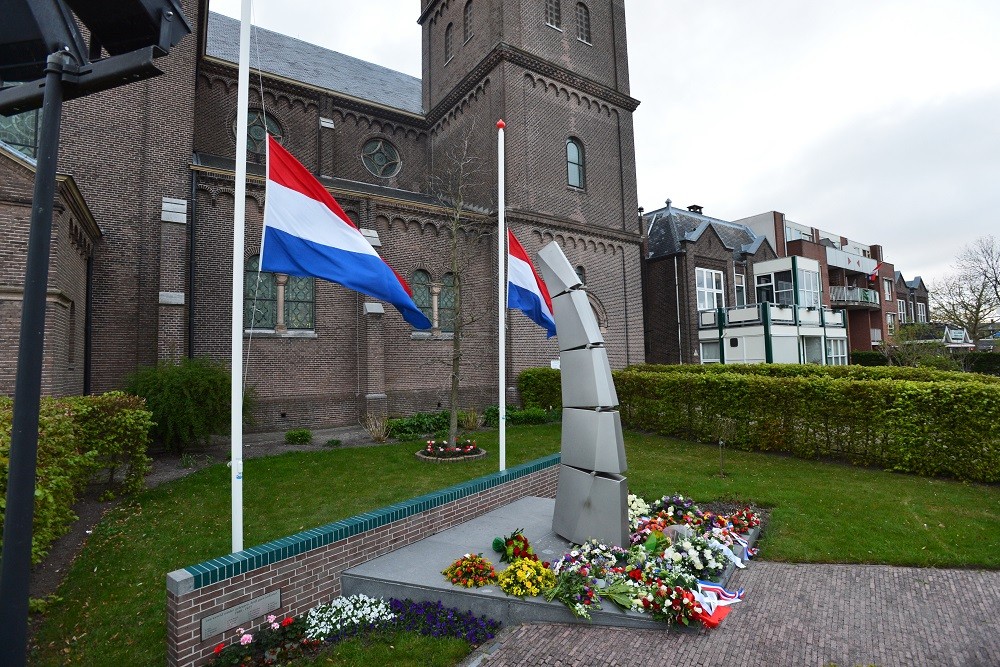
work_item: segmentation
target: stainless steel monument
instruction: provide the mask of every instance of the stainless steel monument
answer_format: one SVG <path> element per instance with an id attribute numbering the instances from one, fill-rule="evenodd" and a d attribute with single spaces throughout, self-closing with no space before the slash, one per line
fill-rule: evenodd
<path id="1" fill-rule="evenodd" d="M 627 480 L 622 474 L 627 470 L 617 396 L 603 339 L 584 286 L 557 243 L 551 242 L 538 252 L 540 269 L 551 296 L 560 352 L 561 382 L 563 409 L 560 470 L 553 519 L 553 531 L 574 543 L 581 543 L 591 538 L 628 548 Z"/>

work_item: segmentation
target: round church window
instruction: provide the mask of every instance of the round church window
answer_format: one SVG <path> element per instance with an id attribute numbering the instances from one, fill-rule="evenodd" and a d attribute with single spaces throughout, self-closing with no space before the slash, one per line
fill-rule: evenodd
<path id="1" fill-rule="evenodd" d="M 398 174 L 401 168 L 401 162 L 398 151 L 394 145 L 383 139 L 372 139 L 365 144 L 362 150 L 362 160 L 367 169 L 376 177 L 389 178 Z"/>

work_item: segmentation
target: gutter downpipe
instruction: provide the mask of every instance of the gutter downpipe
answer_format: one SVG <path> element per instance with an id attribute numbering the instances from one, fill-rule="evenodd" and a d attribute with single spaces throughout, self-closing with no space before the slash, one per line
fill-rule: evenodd
<path id="1" fill-rule="evenodd" d="M 679 363 L 683 364 L 682 331 L 680 301 L 679 279 L 678 264 L 678 257 L 674 254 L 675 286 L 675 295 L 676 313 Z"/>
<path id="2" fill-rule="evenodd" d="M 188 319 L 187 328 L 187 355 L 190 360 L 194 358 L 195 308 L 195 295 L 196 258 L 195 235 L 197 180 L 197 171 L 192 169 L 191 176 L 191 188 L 189 210 L 188 240 L 189 248 L 187 286 Z"/>

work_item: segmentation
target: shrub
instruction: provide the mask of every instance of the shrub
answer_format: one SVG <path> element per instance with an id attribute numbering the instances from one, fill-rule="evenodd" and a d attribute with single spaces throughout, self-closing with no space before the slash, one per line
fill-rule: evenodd
<path id="1" fill-rule="evenodd" d="M 130 377 L 127 384 L 128 391 L 144 398 L 156 424 L 152 435 L 169 450 L 179 452 L 196 443 L 208 444 L 211 435 L 228 433 L 230 429 L 231 376 L 228 370 L 220 364 L 206 359 L 184 359 L 178 364 L 163 364 L 150 368 L 141 369 Z M 243 405 L 244 422 L 252 412 L 256 399 L 255 392 L 250 389 L 244 392 Z"/>
<path id="2" fill-rule="evenodd" d="M 116 486 L 119 493 L 134 493 L 144 488 L 144 479 L 151 469 L 151 460 L 148 455 L 150 432 L 153 427 L 152 413 L 146 409 L 143 398 L 120 392 L 109 392 L 102 395 L 66 399 L 73 406 L 75 434 L 81 448 L 96 453 L 96 463 L 107 472 L 108 494 L 114 495 Z M 117 473 L 121 473 L 120 481 L 116 481 Z"/>
<path id="3" fill-rule="evenodd" d="M 523 408 L 562 409 L 561 397 L 560 371 L 552 368 L 531 368 L 523 371 L 518 375 L 517 384 Z"/>
<path id="4" fill-rule="evenodd" d="M 332 438 L 327 440 L 324 446 L 333 448 L 338 447 L 342 445 L 342 441 L 340 439 Z"/>
<path id="5" fill-rule="evenodd" d="M 450 416 L 448 410 L 435 413 L 418 413 L 408 417 L 391 419 L 388 420 L 388 435 L 401 440 L 422 439 L 429 435 L 448 431 Z"/>
<path id="6" fill-rule="evenodd" d="M 469 410 L 460 412 L 458 416 L 459 425 L 462 429 L 469 430 L 476 430 L 482 428 L 485 420 L 483 415 L 478 412 L 475 408 L 470 408 Z"/>
<path id="7" fill-rule="evenodd" d="M 996 352 L 969 352 L 965 358 L 965 366 L 968 371 L 996 376 L 1000 376 L 1000 353 Z"/>
<path id="8" fill-rule="evenodd" d="M 308 429 L 292 429 L 285 432 L 285 442 L 289 444 L 300 445 L 305 445 L 311 443 L 313 437 L 312 432 Z"/>
<path id="9" fill-rule="evenodd" d="M 493 405 L 494 406 L 489 406 L 484 410 L 483 417 L 485 425 L 491 428 L 497 428 L 499 425 L 499 406 Z"/>
<path id="10" fill-rule="evenodd" d="M 106 395 L 59 399 L 45 398 L 40 402 L 32 542 L 32 562 L 38 564 L 47 553 L 53 541 L 65 533 L 76 517 L 71 508 L 96 472 L 104 468 L 110 470 L 112 481 L 117 470 L 125 471 L 120 488 L 126 492 L 140 489 L 149 464 L 145 449 L 150 425 L 150 413 L 143 409 L 141 399 L 114 392 Z M 12 420 L 12 400 L 0 396 L 0 535 L 2 535 L 8 479 Z"/>
<path id="11" fill-rule="evenodd" d="M 784 377 L 740 372 L 710 372 L 675 370 L 668 372 L 629 370 L 614 373 L 623 421 L 629 427 L 697 441 L 716 442 L 721 438 L 730 446 L 750 450 L 778 451 L 804 458 L 825 457 L 917 474 L 946 476 L 988 483 L 1000 481 L 1000 385 L 975 381 L 976 375 L 966 374 L 964 381 L 925 381 L 823 377 L 822 374 Z M 923 369 L 894 369 L 938 373 Z M 943 372 L 944 377 L 963 375 Z"/>
<path id="12" fill-rule="evenodd" d="M 381 443 L 387 441 L 389 436 L 389 420 L 379 414 L 367 413 L 363 420 L 363 425 L 366 430 L 374 442 Z"/>
<path id="13" fill-rule="evenodd" d="M 851 363 L 862 366 L 888 366 L 889 364 L 887 357 L 883 353 L 876 351 L 852 351 L 850 355 Z"/>
<path id="14" fill-rule="evenodd" d="M 511 410 L 507 412 L 506 416 L 508 425 L 532 425 L 543 424 L 551 421 L 549 412 L 539 407 L 533 407 L 522 410 Z"/>

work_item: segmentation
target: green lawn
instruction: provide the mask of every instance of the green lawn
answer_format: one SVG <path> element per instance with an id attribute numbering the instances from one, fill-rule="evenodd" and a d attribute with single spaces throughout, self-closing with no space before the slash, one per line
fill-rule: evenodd
<path id="1" fill-rule="evenodd" d="M 650 498 L 677 492 L 704 502 L 716 499 L 737 499 L 770 508 L 772 517 L 761 544 L 763 559 L 809 562 L 867 562 L 906 565 L 1000 568 L 1000 488 L 942 481 L 766 455 L 726 451 L 726 478 L 720 478 L 718 448 L 629 433 L 626 437 L 630 490 Z M 221 464 L 150 491 L 110 512 L 96 529 L 59 592 L 62 601 L 52 606 L 37 637 L 39 647 L 31 664 L 160 665 L 165 661 L 165 575 L 169 572 L 228 552 L 230 544 L 229 469 Z M 487 459 L 459 464 L 426 464 L 413 458 L 418 445 L 391 445 L 294 454 L 245 461 L 245 545 L 251 546 L 496 471 L 496 432 L 477 434 L 478 443 L 492 453 Z M 509 428 L 507 460 L 510 467 L 558 451 L 559 425 Z M 427 664 L 427 645 L 417 642 L 414 656 L 403 656 L 399 645 L 389 649 L 394 664 Z M 454 648 L 441 646 L 441 652 L 450 655 Z M 321 660 L 314 664 L 351 664 Z"/>

